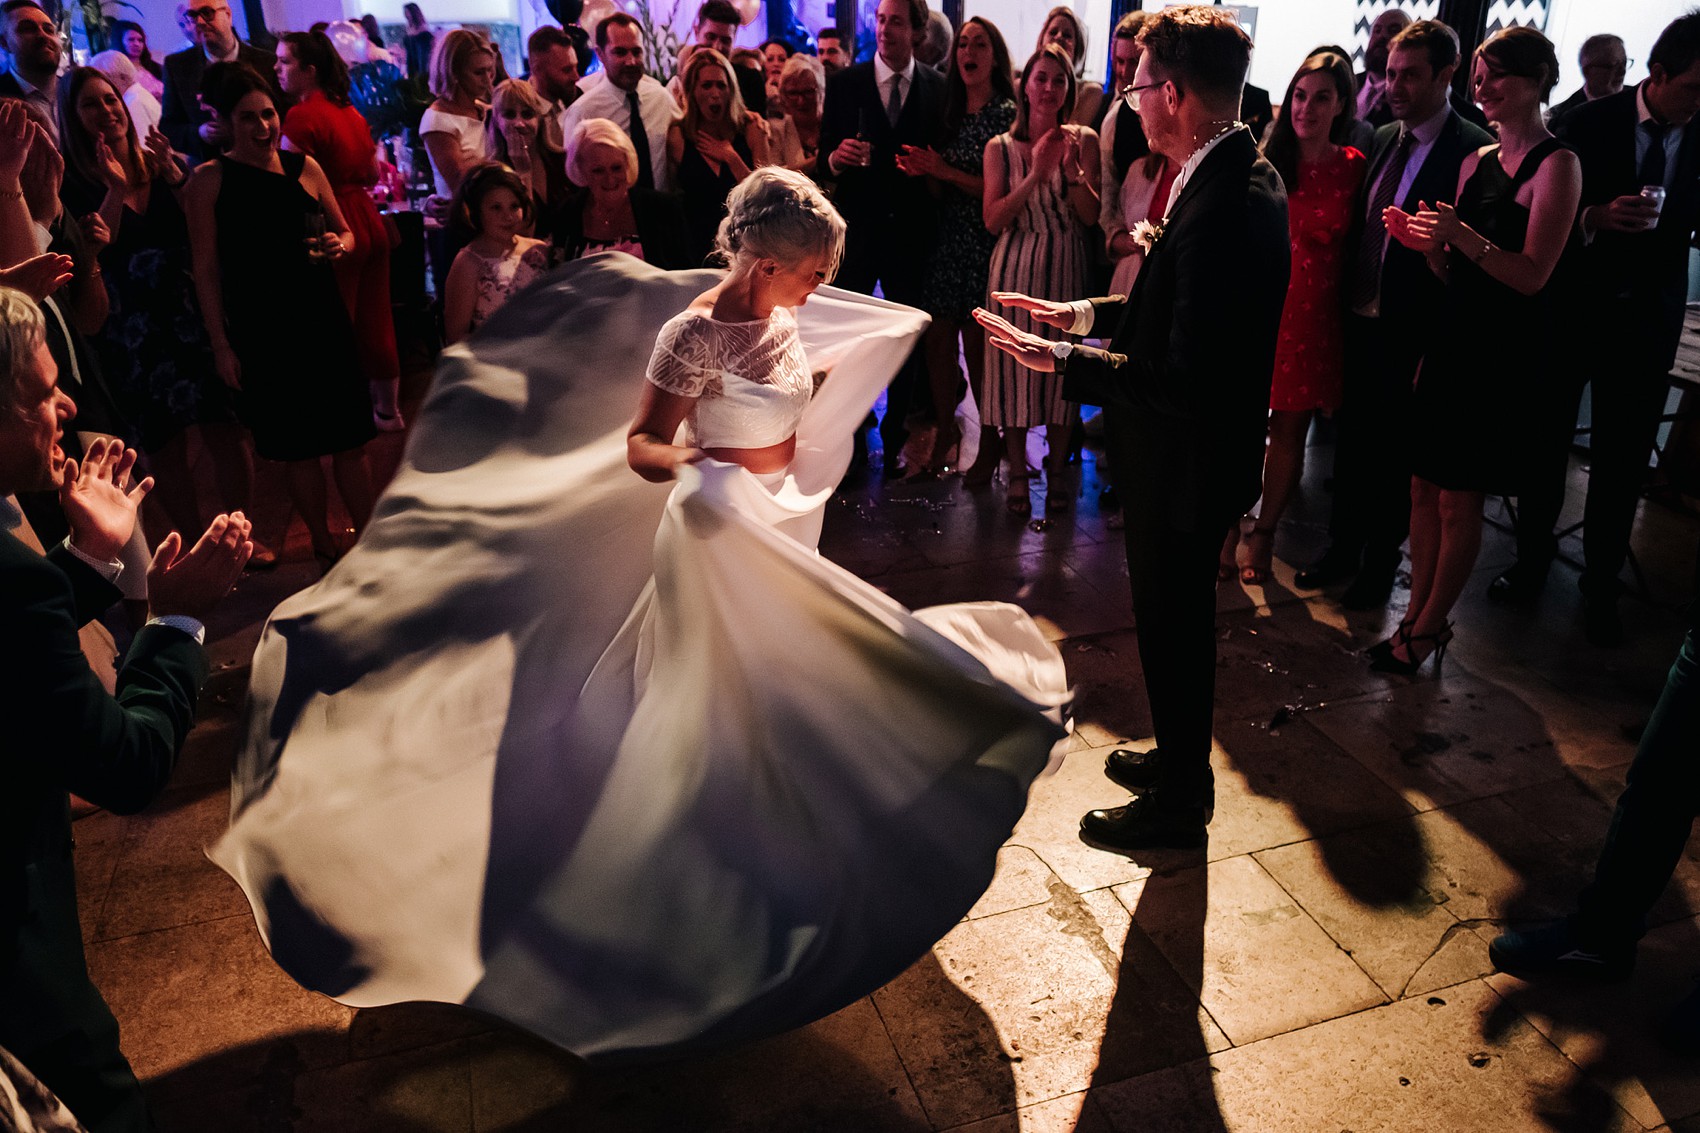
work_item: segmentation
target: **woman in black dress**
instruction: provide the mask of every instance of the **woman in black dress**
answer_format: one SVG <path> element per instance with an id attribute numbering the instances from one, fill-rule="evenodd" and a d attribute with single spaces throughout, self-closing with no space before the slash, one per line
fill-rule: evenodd
<path id="1" fill-rule="evenodd" d="M 316 558 L 325 569 L 341 554 L 330 532 L 328 491 L 319 458 L 330 454 L 339 493 L 357 534 L 370 517 L 374 496 L 362 446 L 375 435 L 368 385 L 360 369 L 353 329 L 330 264 L 352 247 L 353 238 L 323 170 L 311 156 L 279 150 L 281 127 L 268 82 L 244 64 L 216 64 L 206 72 L 206 97 L 232 134 L 230 150 L 193 171 L 186 195 L 197 288 L 218 374 L 237 394 L 237 404 L 261 457 L 285 463 L 291 498 L 307 526 Z"/>
<path id="2" fill-rule="evenodd" d="M 252 467 L 227 388 L 218 380 L 193 285 L 187 222 L 178 199 L 186 174 L 158 129 L 139 139 L 119 92 L 98 70 L 76 67 L 60 79 L 59 130 L 67 167 L 60 196 L 73 216 L 100 215 L 112 239 L 99 255 L 111 311 L 95 339 L 100 366 L 121 413 L 134 430 L 160 487 L 154 493 L 173 528 L 192 533 L 205 527 L 191 470 L 190 435 L 198 432 L 213 464 L 218 511 L 247 510 L 252 486 Z"/>
<path id="3" fill-rule="evenodd" d="M 1532 28 L 1512 27 L 1495 34 L 1475 51 L 1472 77 L 1476 100 L 1498 129 L 1500 141 L 1466 158 L 1461 168 L 1456 208 L 1441 204 L 1412 216 L 1395 207 L 1386 211 L 1387 228 L 1394 239 L 1426 255 L 1431 269 L 1446 282 L 1446 305 L 1419 370 L 1413 401 L 1411 601 L 1397 634 L 1373 650 L 1378 670 L 1411 673 L 1431 654 L 1439 660 L 1453 634 L 1448 617 L 1469 576 L 1480 548 L 1485 495 L 1519 493 L 1534 402 L 1546 395 L 1538 381 L 1553 370 L 1546 357 L 1553 341 L 1545 317 L 1558 299 L 1552 281 L 1575 224 L 1581 188 L 1580 161 L 1546 131 L 1540 111 L 1558 76 L 1552 43 Z"/>
<path id="4" fill-rule="evenodd" d="M 713 246 L 729 193 L 756 168 L 768 163 L 767 128 L 761 116 L 746 110 L 731 63 L 717 51 L 701 48 L 693 54 L 684 72 L 685 113 L 668 131 L 668 153 L 685 209 L 691 263 L 699 265 Z"/>

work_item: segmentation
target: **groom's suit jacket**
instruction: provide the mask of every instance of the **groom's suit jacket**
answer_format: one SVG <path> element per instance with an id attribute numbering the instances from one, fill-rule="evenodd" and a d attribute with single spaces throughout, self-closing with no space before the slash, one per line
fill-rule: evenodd
<path id="1" fill-rule="evenodd" d="M 1154 525 L 1180 531 L 1226 531 L 1229 521 L 1245 513 L 1260 494 L 1265 434 L 1276 340 L 1291 267 L 1286 196 L 1279 174 L 1260 155 L 1250 134 L 1242 130 L 1221 141 L 1202 161 L 1184 187 L 1129 296 L 1095 300 L 1094 334 L 1113 330 L 1109 352 L 1081 347 L 1061 363 L 1065 399 L 1103 407 L 1118 487 L 1128 512 L 1129 530 Z"/>
<path id="2" fill-rule="evenodd" d="M 153 625 L 139 631 L 118 675 L 116 697 L 107 693 L 81 652 L 77 629 L 121 597 L 118 589 L 61 547 L 41 556 L 10 533 L 0 532 L 0 1042 L 61 1095 L 68 1105 L 100 1106 L 103 1098 L 74 1096 L 57 1085 L 59 1060 L 108 1045 L 116 1058 L 117 1028 L 86 973 L 77 911 L 68 791 L 119 813 L 134 813 L 148 804 L 165 785 L 193 720 L 198 688 L 208 673 L 204 652 L 192 637 L 176 629 Z"/>

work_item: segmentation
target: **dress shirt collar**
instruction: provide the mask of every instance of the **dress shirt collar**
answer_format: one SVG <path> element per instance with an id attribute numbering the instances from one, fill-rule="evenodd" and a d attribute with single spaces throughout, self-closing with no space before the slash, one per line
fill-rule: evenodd
<path id="1" fill-rule="evenodd" d="M 900 75 L 905 83 L 905 91 L 912 84 L 916 66 L 916 59 L 912 56 L 906 68 L 899 72 L 888 65 L 883 57 L 876 53 L 874 60 L 874 66 L 876 85 L 883 90 L 893 75 Z"/>
<path id="2" fill-rule="evenodd" d="M 1637 122 L 1638 126 L 1645 126 L 1649 121 L 1658 122 L 1645 98 L 1645 82 L 1636 86 L 1636 94 Z M 1666 123 L 1667 134 L 1681 134 L 1685 127 Z"/>
<path id="3" fill-rule="evenodd" d="M 224 62 L 228 63 L 237 61 L 239 57 L 241 48 L 241 41 L 233 36 L 231 49 L 225 55 L 214 55 L 203 43 L 202 50 L 206 60 L 210 64 Z"/>
<path id="4" fill-rule="evenodd" d="M 1433 145 L 1452 113 L 1450 104 L 1446 103 L 1435 115 L 1413 127 L 1406 125 L 1402 128 L 1414 136 L 1413 146 L 1426 147 Z"/>
<path id="5" fill-rule="evenodd" d="M 1236 123 L 1232 127 L 1225 129 L 1194 152 L 1181 167 L 1175 178 L 1164 213 L 1165 218 L 1171 213 L 1185 186 L 1208 155 L 1224 141 L 1246 127 L 1241 123 Z"/>

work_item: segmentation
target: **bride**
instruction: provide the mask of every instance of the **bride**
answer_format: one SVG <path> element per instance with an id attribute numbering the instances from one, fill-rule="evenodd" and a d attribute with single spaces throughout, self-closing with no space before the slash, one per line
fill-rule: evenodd
<path id="1" fill-rule="evenodd" d="M 589 1059 L 656 1058 L 759 1038 L 827 1015 L 893 978 L 958 922 L 989 883 L 995 861 L 1057 739 L 1067 695 L 1061 656 L 1020 609 L 991 602 L 909 611 L 815 553 L 822 511 L 849 459 L 852 433 L 926 324 L 917 311 L 827 289 L 843 247 L 843 220 L 805 177 L 764 167 L 733 191 L 719 241 L 728 272 L 663 273 L 618 253 L 571 263 L 506 306 L 475 336 L 447 352 L 400 469 L 362 541 L 321 584 L 284 602 L 271 617 L 254 658 L 246 735 L 234 776 L 232 825 L 211 854 L 245 889 L 275 960 L 299 982 L 356 1007 L 424 998 L 462 1004 L 503 1017 Z"/>

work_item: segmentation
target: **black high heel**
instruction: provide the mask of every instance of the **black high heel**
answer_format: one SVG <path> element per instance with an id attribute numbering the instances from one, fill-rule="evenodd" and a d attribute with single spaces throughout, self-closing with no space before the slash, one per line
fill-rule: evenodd
<path id="1" fill-rule="evenodd" d="M 1363 652 L 1366 657 L 1373 661 L 1389 656 L 1400 645 L 1407 643 L 1415 623 L 1415 619 L 1405 619 L 1399 623 L 1393 635 L 1389 638 L 1366 648 Z"/>
<path id="2" fill-rule="evenodd" d="M 1370 668 L 1374 671 L 1407 676 L 1415 675 L 1430 656 L 1434 659 L 1436 676 L 1440 671 L 1446 650 L 1453 637 L 1452 626 L 1450 622 L 1436 634 L 1420 635 L 1407 635 L 1403 643 L 1408 651 L 1420 642 L 1433 642 L 1433 651 L 1423 657 L 1404 661 L 1389 653 L 1372 661 Z"/>

